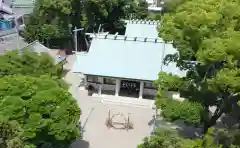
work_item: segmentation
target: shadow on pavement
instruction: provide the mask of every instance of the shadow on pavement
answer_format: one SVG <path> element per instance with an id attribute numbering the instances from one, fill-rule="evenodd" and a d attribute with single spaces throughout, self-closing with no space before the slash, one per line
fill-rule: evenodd
<path id="1" fill-rule="evenodd" d="M 155 124 L 156 126 L 156 128 L 163 128 L 175 131 L 181 136 L 185 138 L 193 139 L 198 138 L 200 137 L 202 132 L 202 128 L 200 127 L 196 127 L 188 125 L 185 124 L 184 121 L 181 120 L 177 120 L 173 122 L 171 122 L 161 119 L 157 119 Z"/>
<path id="2" fill-rule="evenodd" d="M 77 140 L 71 144 L 70 148 L 89 148 L 90 146 L 89 142 L 84 140 L 78 139 L 80 140 Z"/>

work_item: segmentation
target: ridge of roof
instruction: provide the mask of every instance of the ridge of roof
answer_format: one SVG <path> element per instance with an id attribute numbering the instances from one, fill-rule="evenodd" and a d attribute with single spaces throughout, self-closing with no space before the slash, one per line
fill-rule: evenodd
<path id="1" fill-rule="evenodd" d="M 153 25 L 157 25 L 161 22 L 160 21 L 152 20 L 136 19 L 131 19 L 133 20 L 125 20 L 125 23 L 134 24 L 140 24 Z"/>
<path id="2" fill-rule="evenodd" d="M 146 37 L 130 36 L 124 35 L 120 35 L 104 34 L 94 34 L 96 35 L 92 35 L 93 39 L 103 39 L 108 40 L 106 39 L 111 40 L 122 40 L 126 41 L 139 42 L 144 42 L 159 43 L 166 43 L 160 38 L 156 38 Z"/>

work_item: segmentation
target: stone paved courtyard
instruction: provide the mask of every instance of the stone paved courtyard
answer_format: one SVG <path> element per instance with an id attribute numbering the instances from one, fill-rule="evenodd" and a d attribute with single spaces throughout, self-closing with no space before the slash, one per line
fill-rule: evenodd
<path id="1" fill-rule="evenodd" d="M 81 109 L 81 117 L 80 121 L 83 129 L 83 140 L 88 141 L 90 145 L 90 148 L 135 148 L 142 140 L 145 136 L 149 136 L 152 131 L 152 117 L 155 112 L 151 109 L 128 107 L 112 105 L 104 105 L 100 102 L 102 98 L 97 98 L 93 99 L 93 97 L 87 95 L 87 92 L 79 90 L 78 85 L 82 76 L 73 73 L 69 71 L 65 77 L 65 81 L 69 83 L 70 85 L 69 91 L 77 101 Z M 127 119 L 128 112 L 130 115 L 130 120 L 133 124 L 133 129 L 128 131 L 126 130 L 112 129 L 108 129 L 105 123 L 108 116 L 109 109 L 113 112 L 119 112 L 124 114 Z M 69 56 L 67 60 L 68 62 L 64 67 L 67 69 L 71 69 L 74 62 L 75 58 L 74 56 Z"/>
<path id="2" fill-rule="evenodd" d="M 145 136 L 149 136 L 152 130 L 152 125 L 148 123 L 150 123 L 152 118 L 153 112 L 151 109 L 145 109 L 128 107 L 124 107 L 112 105 L 105 106 L 101 104 L 100 104 L 94 108 L 84 128 L 85 132 L 84 133 L 84 137 L 83 139 L 90 142 L 90 144 L 91 148 L 135 148 L 137 144 L 139 144 L 141 141 Z M 115 112 L 116 113 L 118 112 L 123 113 L 125 118 L 127 118 L 127 114 L 130 113 L 129 118 L 131 123 L 132 121 L 133 124 L 133 129 L 129 130 L 129 131 L 122 129 L 114 129 L 112 128 L 108 129 L 105 124 L 107 119 L 109 110 L 111 110 L 111 113 Z"/>

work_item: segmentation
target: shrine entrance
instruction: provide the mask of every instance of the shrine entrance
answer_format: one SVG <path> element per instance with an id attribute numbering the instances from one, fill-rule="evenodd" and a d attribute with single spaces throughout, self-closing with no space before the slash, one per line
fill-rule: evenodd
<path id="1" fill-rule="evenodd" d="M 137 97 L 139 97 L 140 83 L 141 82 L 135 81 L 125 80 L 121 80 L 120 91 L 120 96 L 133 97 L 139 98 Z"/>

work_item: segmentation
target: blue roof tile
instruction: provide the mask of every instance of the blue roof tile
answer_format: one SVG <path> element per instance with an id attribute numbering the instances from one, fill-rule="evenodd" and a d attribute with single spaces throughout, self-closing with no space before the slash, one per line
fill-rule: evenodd
<path id="1" fill-rule="evenodd" d="M 180 71 L 175 65 L 177 64 L 171 63 L 170 66 L 163 66 L 163 59 L 167 53 L 173 53 L 178 52 L 172 46 L 171 44 L 166 44 L 159 39 L 136 37 L 138 38 L 131 37 L 127 37 L 119 35 L 118 36 L 110 35 L 97 35 L 93 39 L 88 53 L 82 54 L 77 54 L 77 58 L 72 70 L 74 72 L 80 72 L 86 74 L 114 77 L 134 79 L 145 80 L 152 81 L 158 79 L 158 74 L 161 70 L 161 66 L 165 72 L 183 76 L 186 74 Z"/>
<path id="2" fill-rule="evenodd" d="M 130 36 L 143 37 L 158 38 L 158 34 L 157 27 L 159 23 L 159 21 L 143 20 L 126 20 L 128 21 L 124 21 L 127 23 L 125 35 Z"/>

